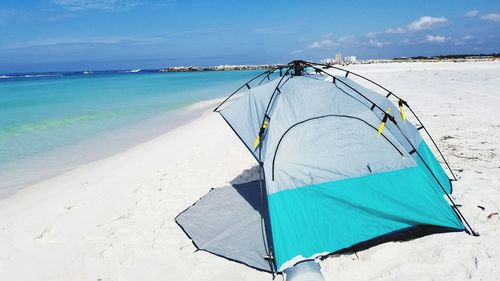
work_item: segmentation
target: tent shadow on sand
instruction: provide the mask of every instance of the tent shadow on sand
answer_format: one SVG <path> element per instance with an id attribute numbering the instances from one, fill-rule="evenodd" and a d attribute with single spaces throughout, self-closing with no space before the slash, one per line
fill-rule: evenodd
<path id="1" fill-rule="evenodd" d="M 178 215 L 174 220 L 192 241 L 197 250 L 202 250 L 235 262 L 241 263 L 261 271 L 272 272 L 271 266 L 265 258 L 267 244 L 262 219 L 269 219 L 263 208 L 263 199 L 259 191 L 260 185 L 258 178 L 258 165 L 245 170 L 231 181 L 229 186 L 213 188 L 196 202 Z"/>
<path id="2" fill-rule="evenodd" d="M 240 194 L 242 198 L 246 200 L 249 205 L 255 210 L 259 212 L 264 219 L 269 219 L 268 215 L 262 212 L 263 206 L 262 208 L 261 192 L 255 193 L 255 187 L 260 189 L 259 182 L 259 165 L 255 165 L 250 168 L 243 170 L 239 175 L 229 182 L 234 189 Z M 264 180 L 261 184 L 265 185 Z"/>

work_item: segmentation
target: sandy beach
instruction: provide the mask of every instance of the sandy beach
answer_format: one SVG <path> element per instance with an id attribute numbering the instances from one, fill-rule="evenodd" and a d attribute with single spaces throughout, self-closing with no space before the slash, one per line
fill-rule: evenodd
<path id="1" fill-rule="evenodd" d="M 210 110 L 218 101 L 208 101 L 198 105 L 206 110 L 201 116 L 156 138 L 113 156 L 83 166 L 25 188 L 0 202 L 0 280 L 271 280 L 272 276 L 196 249 L 174 220 L 175 216 L 213 188 L 225 185 L 237 178 L 249 179 L 252 175 L 245 171 L 257 164 L 221 117 Z M 346 67 L 381 84 L 407 100 L 428 128 L 460 179 L 454 185 L 453 197 L 465 216 L 481 236 L 473 237 L 462 232 L 433 235 L 407 242 L 386 243 L 356 254 L 330 257 L 320 263 L 326 280 L 496 280 L 500 274 L 500 245 L 498 241 L 500 220 L 500 61 L 490 62 L 437 63 L 406 63 L 355 65 Z"/>

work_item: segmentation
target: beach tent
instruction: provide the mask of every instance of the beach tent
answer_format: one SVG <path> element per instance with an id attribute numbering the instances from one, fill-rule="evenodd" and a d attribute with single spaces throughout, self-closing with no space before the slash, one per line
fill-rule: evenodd
<path id="1" fill-rule="evenodd" d="M 265 271 L 280 272 L 301 262 L 401 237 L 418 229 L 432 229 L 436 232 L 453 231 L 465 231 L 475 234 L 452 200 L 452 182 L 420 134 L 421 130 L 427 131 L 420 121 L 417 127 L 406 118 L 406 110 L 417 118 L 405 101 L 376 83 L 357 74 L 336 67 L 301 61 L 294 61 L 286 65 L 267 71 L 242 86 L 246 91 L 240 95 L 230 96 L 216 109 L 254 157 L 259 165 L 260 180 L 214 189 L 177 217 L 176 221 L 193 241 L 197 248 Z M 382 94 L 355 82 L 351 76 L 382 89 Z M 250 86 L 250 82 L 260 81 L 257 86 Z M 339 70 L 342 74 L 331 74 Z"/>

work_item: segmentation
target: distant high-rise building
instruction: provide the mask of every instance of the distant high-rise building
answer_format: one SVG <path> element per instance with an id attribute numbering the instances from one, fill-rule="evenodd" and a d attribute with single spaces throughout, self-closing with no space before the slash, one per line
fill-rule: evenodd
<path id="1" fill-rule="evenodd" d="M 337 53 L 335 56 L 335 59 L 336 63 L 342 63 L 342 57 L 341 53 Z"/>
<path id="2" fill-rule="evenodd" d="M 356 56 L 347 56 L 344 58 L 344 62 L 349 63 L 356 63 L 357 61 L 357 60 Z"/>
<path id="3" fill-rule="evenodd" d="M 331 58 L 325 58 L 327 59 L 323 59 L 319 62 L 326 64 L 334 64 L 336 62 L 335 59 Z"/>

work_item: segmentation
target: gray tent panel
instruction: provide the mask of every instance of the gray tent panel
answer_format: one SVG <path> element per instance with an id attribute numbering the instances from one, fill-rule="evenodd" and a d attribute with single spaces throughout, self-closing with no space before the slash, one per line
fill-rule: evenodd
<path id="1" fill-rule="evenodd" d="M 266 254 L 265 238 L 263 228 L 263 221 L 261 224 L 261 215 L 258 210 L 262 210 L 261 203 L 259 180 L 247 183 L 213 189 L 192 206 L 177 216 L 176 221 L 191 239 L 197 248 L 226 258 L 230 260 L 239 262 L 260 270 L 271 271 L 269 263 L 265 258 Z"/>
<path id="2" fill-rule="evenodd" d="M 269 102 L 280 79 L 276 79 L 258 87 L 250 89 L 250 90 L 232 103 L 221 110 L 220 113 L 231 126 L 235 132 L 241 139 L 254 156 L 258 159 L 257 152 L 253 150 L 253 145 L 260 128 L 266 110 Z"/>
<path id="3" fill-rule="evenodd" d="M 328 181 L 359 177 L 380 173 L 392 170 L 398 170 L 416 166 L 416 162 L 399 144 L 396 140 L 388 138 L 386 135 L 378 137 L 376 125 L 372 126 L 360 118 L 356 118 L 340 115 L 326 115 L 297 124 L 284 134 L 274 152 L 273 161 L 269 161 L 267 183 L 269 193 L 274 193 L 288 189 L 323 183 Z M 348 161 L 332 161 L 332 159 L 348 159 Z"/>
<path id="4" fill-rule="evenodd" d="M 358 84 L 346 77 L 333 77 L 332 81 L 325 81 L 323 76 L 301 75 L 300 68 L 311 64 L 301 61 L 294 61 L 288 65 L 285 76 L 253 88 L 218 111 L 262 166 L 261 180 L 266 182 L 262 196 L 258 181 L 213 190 L 186 211 L 180 214 L 176 220 L 199 249 L 266 271 L 282 271 L 302 261 L 360 246 L 411 228 L 422 226 L 436 226 L 454 231 L 464 231 L 463 217 L 449 196 L 453 209 L 443 197 L 441 179 L 437 179 L 433 170 L 442 171 L 441 176 L 448 184 L 449 180 L 437 161 L 422 141 L 419 132 L 409 120 L 403 122 L 400 111 L 387 97 Z M 418 152 L 421 142 L 428 157 L 434 163 L 430 168 Z M 270 243 L 273 260 L 272 268 L 265 258 L 267 254 L 266 240 Z M 257 151 L 252 148 L 257 136 L 261 139 Z M 378 132 L 381 122 L 386 122 L 386 130 Z M 292 75 L 287 71 L 292 68 L 297 75 Z M 398 124 L 385 121 L 388 117 Z M 264 120 L 269 122 L 261 130 Z"/>
<path id="5" fill-rule="evenodd" d="M 386 126 L 391 132 L 405 148 L 407 151 L 411 151 L 413 146 L 417 148 L 422 140 L 422 138 L 418 131 L 415 127 L 409 120 L 403 121 L 400 114 L 398 113 L 399 109 L 386 97 L 359 84 L 350 79 L 343 77 L 338 77 L 337 79 L 341 80 L 345 83 L 337 83 L 336 86 L 344 92 L 358 98 L 357 99 L 368 107 L 373 105 L 368 101 L 360 96 L 350 88 L 345 85 L 346 84 L 353 88 L 374 102 L 380 107 L 384 109 L 390 108 L 392 115 L 396 120 L 401 130 L 403 131 L 404 135 L 400 132 L 392 122 L 387 122 Z M 377 114 L 378 118 L 382 120 L 384 113 L 379 110 L 374 110 L 374 113 Z M 404 134 L 411 142 L 411 144 L 405 139 Z"/>

